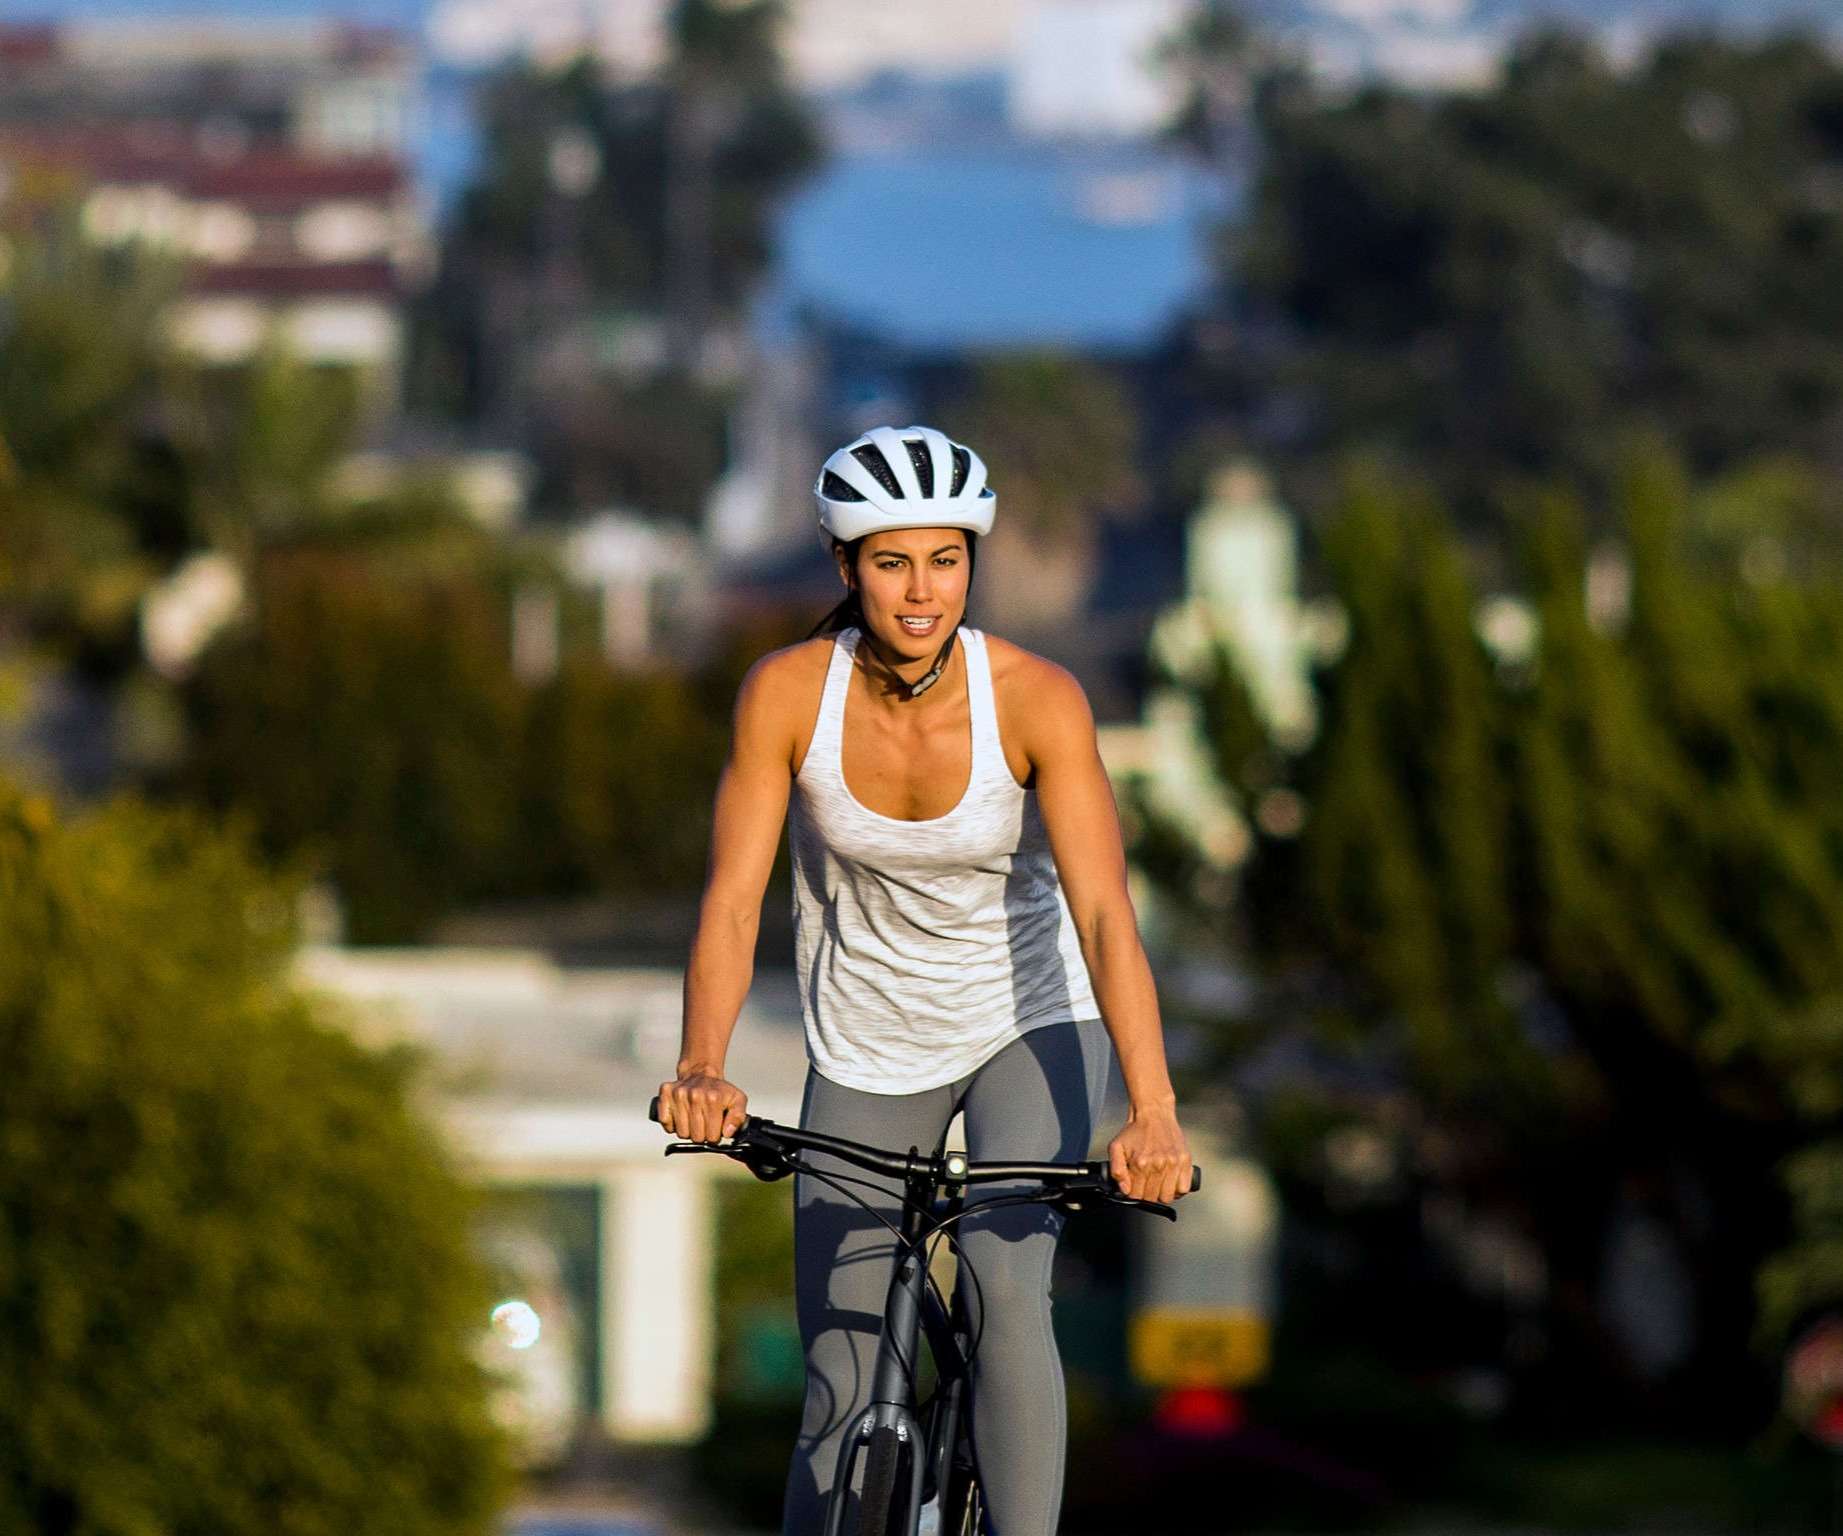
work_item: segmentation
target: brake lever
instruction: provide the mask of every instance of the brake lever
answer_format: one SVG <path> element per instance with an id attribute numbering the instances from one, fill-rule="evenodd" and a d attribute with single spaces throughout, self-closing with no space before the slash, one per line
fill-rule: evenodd
<path id="1" fill-rule="evenodd" d="M 1079 1212 L 1084 1208 L 1085 1202 L 1096 1199 L 1157 1215 L 1176 1222 L 1178 1213 L 1171 1205 L 1139 1199 L 1121 1194 L 1117 1187 L 1110 1182 L 1104 1187 L 1097 1185 L 1080 1185 L 1067 1189 L 1052 1202 L 1054 1206 L 1067 1212 Z"/>
<path id="2" fill-rule="evenodd" d="M 1157 1215 L 1174 1222 L 1179 1215 L 1173 1206 L 1163 1203 L 1138 1199 L 1115 1192 L 1104 1197 L 1110 1202 Z"/>
<path id="3" fill-rule="evenodd" d="M 785 1178 L 797 1171 L 787 1150 L 764 1141 L 757 1141 L 740 1134 L 727 1143 L 675 1142 L 664 1148 L 667 1156 L 683 1153 L 714 1153 L 728 1156 L 741 1163 L 761 1182 L 774 1182 Z"/>

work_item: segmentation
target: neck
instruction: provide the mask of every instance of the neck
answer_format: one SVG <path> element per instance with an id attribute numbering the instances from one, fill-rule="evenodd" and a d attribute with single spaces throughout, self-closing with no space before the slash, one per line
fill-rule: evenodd
<path id="1" fill-rule="evenodd" d="M 892 659 L 874 634 L 865 626 L 860 626 L 860 640 L 867 657 L 866 674 L 877 684 L 883 697 L 896 704 L 913 702 L 935 689 L 947 673 L 960 627 L 956 624 L 934 657 L 911 661 Z"/>

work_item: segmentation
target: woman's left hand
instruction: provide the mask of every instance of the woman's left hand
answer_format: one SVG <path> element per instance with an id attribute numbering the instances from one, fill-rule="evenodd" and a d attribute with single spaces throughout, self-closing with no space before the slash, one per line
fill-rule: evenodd
<path id="1" fill-rule="evenodd" d="M 1174 1108 L 1164 1107 L 1130 1113 L 1126 1125 L 1109 1145 L 1108 1156 L 1112 1175 L 1123 1193 L 1133 1198 L 1171 1204 L 1191 1190 L 1192 1164 L 1185 1138 L 1178 1124 Z"/>

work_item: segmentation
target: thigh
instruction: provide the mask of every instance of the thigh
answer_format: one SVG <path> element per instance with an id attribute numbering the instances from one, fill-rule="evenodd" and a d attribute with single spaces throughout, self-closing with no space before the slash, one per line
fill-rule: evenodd
<path id="1" fill-rule="evenodd" d="M 873 1340 L 881 1327 L 883 1304 L 893 1266 L 896 1240 L 889 1227 L 900 1224 L 901 1186 L 899 1180 L 867 1172 L 825 1153 L 808 1152 L 801 1155 L 816 1170 L 838 1180 L 843 1188 L 807 1173 L 795 1175 L 795 1254 L 797 1307 L 802 1333 L 810 1350 L 817 1336 L 838 1328 Z M 874 1094 L 841 1086 L 809 1069 L 801 1120 L 802 1128 L 903 1152 L 912 1146 L 931 1152 L 941 1147 L 955 1101 L 948 1085 L 913 1095 Z"/>
<path id="2" fill-rule="evenodd" d="M 1106 1094 L 1113 1047 L 1100 1020 L 1043 1025 L 1013 1042 L 973 1074 L 964 1094 L 968 1156 L 975 1160 L 1076 1162 L 1089 1158 Z M 961 1242 L 976 1277 L 965 1302 L 983 1316 L 985 1299 L 1005 1309 L 1036 1307 L 1048 1284 L 1049 1269 L 1065 1217 L 1040 1202 L 1000 1206 L 987 1213 L 976 1208 L 1010 1194 L 1041 1187 L 1027 1180 L 977 1185 L 967 1194 L 968 1213 L 961 1222 Z"/>
<path id="3" fill-rule="evenodd" d="M 1095 1019 L 1041 1026 L 1016 1039 L 975 1072 L 966 1085 L 963 1098 L 968 1156 L 976 1160 L 1080 1161 L 1089 1158 L 1106 1098 L 1114 1051 L 1102 1021 Z"/>

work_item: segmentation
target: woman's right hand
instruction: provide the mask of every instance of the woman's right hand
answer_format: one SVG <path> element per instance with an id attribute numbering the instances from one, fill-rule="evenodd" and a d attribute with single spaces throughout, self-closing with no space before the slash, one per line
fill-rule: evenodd
<path id="1" fill-rule="evenodd" d="M 661 1084 L 659 1095 L 659 1123 L 666 1132 L 691 1141 L 715 1143 L 739 1130 L 747 1113 L 747 1094 L 720 1075 L 702 1071 L 682 1073 L 677 1080 Z"/>

